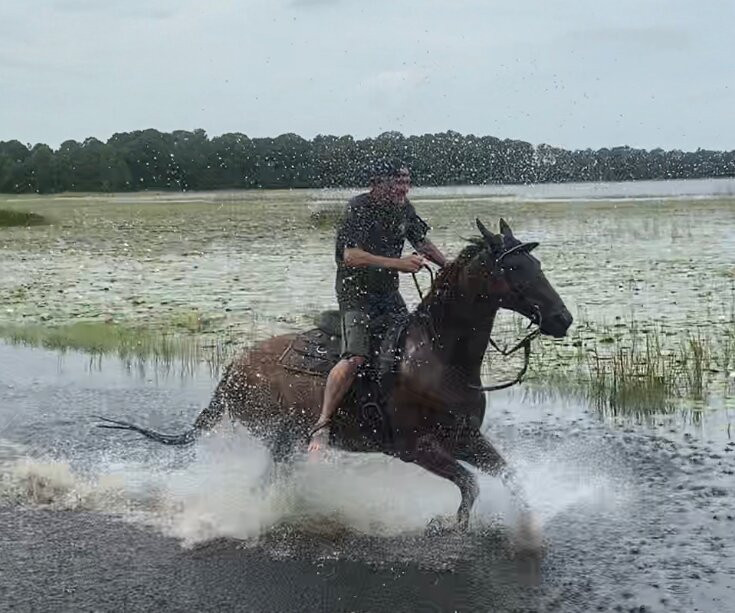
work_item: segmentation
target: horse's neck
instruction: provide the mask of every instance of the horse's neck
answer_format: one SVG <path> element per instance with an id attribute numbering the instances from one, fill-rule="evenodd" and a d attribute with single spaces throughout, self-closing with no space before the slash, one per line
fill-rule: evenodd
<path id="1" fill-rule="evenodd" d="M 488 346 L 498 306 L 496 300 L 476 300 L 471 296 L 459 296 L 445 301 L 427 305 L 427 314 L 431 321 L 435 349 L 447 364 L 463 371 L 472 376 L 479 376 L 479 370 Z"/>

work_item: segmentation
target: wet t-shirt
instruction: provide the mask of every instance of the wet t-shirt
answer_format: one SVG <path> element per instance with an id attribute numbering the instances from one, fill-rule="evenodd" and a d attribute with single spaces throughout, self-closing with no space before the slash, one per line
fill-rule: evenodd
<path id="1" fill-rule="evenodd" d="M 416 248 L 423 241 L 429 228 L 427 224 L 418 216 L 413 206 L 407 201 L 402 205 L 375 201 L 368 193 L 357 196 L 349 201 L 337 231 L 335 258 L 337 263 L 336 292 L 341 308 L 350 308 L 359 307 L 365 303 L 366 297 L 389 293 L 397 291 L 399 286 L 398 271 L 392 269 L 373 267 L 347 267 L 343 260 L 344 250 L 348 248 L 359 248 L 374 255 L 400 259 L 406 239 Z"/>

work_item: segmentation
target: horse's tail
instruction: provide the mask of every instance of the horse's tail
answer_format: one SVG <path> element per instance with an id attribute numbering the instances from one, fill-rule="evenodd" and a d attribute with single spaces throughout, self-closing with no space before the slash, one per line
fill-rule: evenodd
<path id="1" fill-rule="evenodd" d="M 200 432 L 198 428 L 193 427 L 183 433 L 174 435 L 160 433 L 137 425 L 130 422 L 123 421 L 97 416 L 94 417 L 106 423 L 96 425 L 100 428 L 125 430 L 137 432 L 150 439 L 166 445 L 178 446 L 192 444 L 196 439 Z"/>
<path id="2" fill-rule="evenodd" d="M 180 434 L 164 434 L 143 427 L 130 422 L 98 416 L 92 416 L 104 422 L 96 426 L 100 428 L 126 430 L 136 432 L 150 439 L 166 445 L 177 446 L 183 446 L 193 444 L 201 433 L 214 427 L 224 414 L 225 408 L 224 395 L 226 391 L 233 365 L 231 363 L 226 369 L 209 405 L 202 411 L 191 428 Z"/>

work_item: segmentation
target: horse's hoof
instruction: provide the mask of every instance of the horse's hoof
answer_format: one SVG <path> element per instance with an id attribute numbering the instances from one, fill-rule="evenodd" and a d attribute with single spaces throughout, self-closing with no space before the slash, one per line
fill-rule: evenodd
<path id="1" fill-rule="evenodd" d="M 438 516 L 431 519 L 426 526 L 425 533 L 428 536 L 440 536 L 452 532 L 456 532 L 458 526 L 457 521 L 454 517 L 448 516 Z"/>
<path id="2" fill-rule="evenodd" d="M 541 524 L 537 516 L 529 512 L 524 512 L 519 519 L 514 541 L 517 554 L 523 556 L 538 557 L 543 554 L 544 547 Z"/>

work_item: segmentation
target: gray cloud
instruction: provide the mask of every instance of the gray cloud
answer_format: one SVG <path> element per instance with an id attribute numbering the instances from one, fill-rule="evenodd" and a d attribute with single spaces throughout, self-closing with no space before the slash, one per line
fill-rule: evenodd
<path id="1" fill-rule="evenodd" d="M 153 127 L 163 130 L 202 127 L 213 135 L 236 130 L 256 137 L 294 131 L 308 138 L 318 133 L 373 135 L 389 129 L 416 134 L 450 129 L 576 147 L 628 144 L 635 146 L 733 148 L 735 88 L 728 89 L 735 66 L 735 40 L 728 31 L 735 20 L 735 2 L 716 0 L 698 4 L 663 0 L 556 0 L 520 0 L 502 5 L 481 0 L 350 0 L 209 0 L 205 3 L 191 0 L 1 0 L 0 5 L 0 65 L 3 87 L 0 99 L 0 138 L 57 144 L 69 138 L 106 137 L 117 131 Z"/>
<path id="2" fill-rule="evenodd" d="M 54 0 L 52 4 L 58 10 L 64 12 L 93 13 L 114 15 L 120 17 L 141 17 L 153 19 L 166 19 L 172 17 L 178 13 L 186 2 L 174 0 L 132 0 L 107 2 L 96 0 Z"/>
<path id="3" fill-rule="evenodd" d="M 692 45 L 692 34 L 683 28 L 666 28 L 651 26 L 649 27 L 613 27 L 574 31 L 569 34 L 570 39 L 591 44 L 605 44 L 634 45 L 648 49 L 665 51 L 676 50 L 684 50 Z"/>
<path id="4" fill-rule="evenodd" d="M 303 8 L 314 7 L 318 7 L 338 4 L 343 0 L 290 0 L 289 3 L 290 6 Z"/>
<path id="5" fill-rule="evenodd" d="M 48 60 L 40 61 L 15 55 L 11 56 L 4 53 L 0 53 L 0 67 L 13 71 L 20 71 L 44 74 L 49 75 L 64 75 L 76 77 L 86 77 L 90 76 L 90 72 L 80 67 L 68 66 L 62 65 L 52 60 Z"/>

